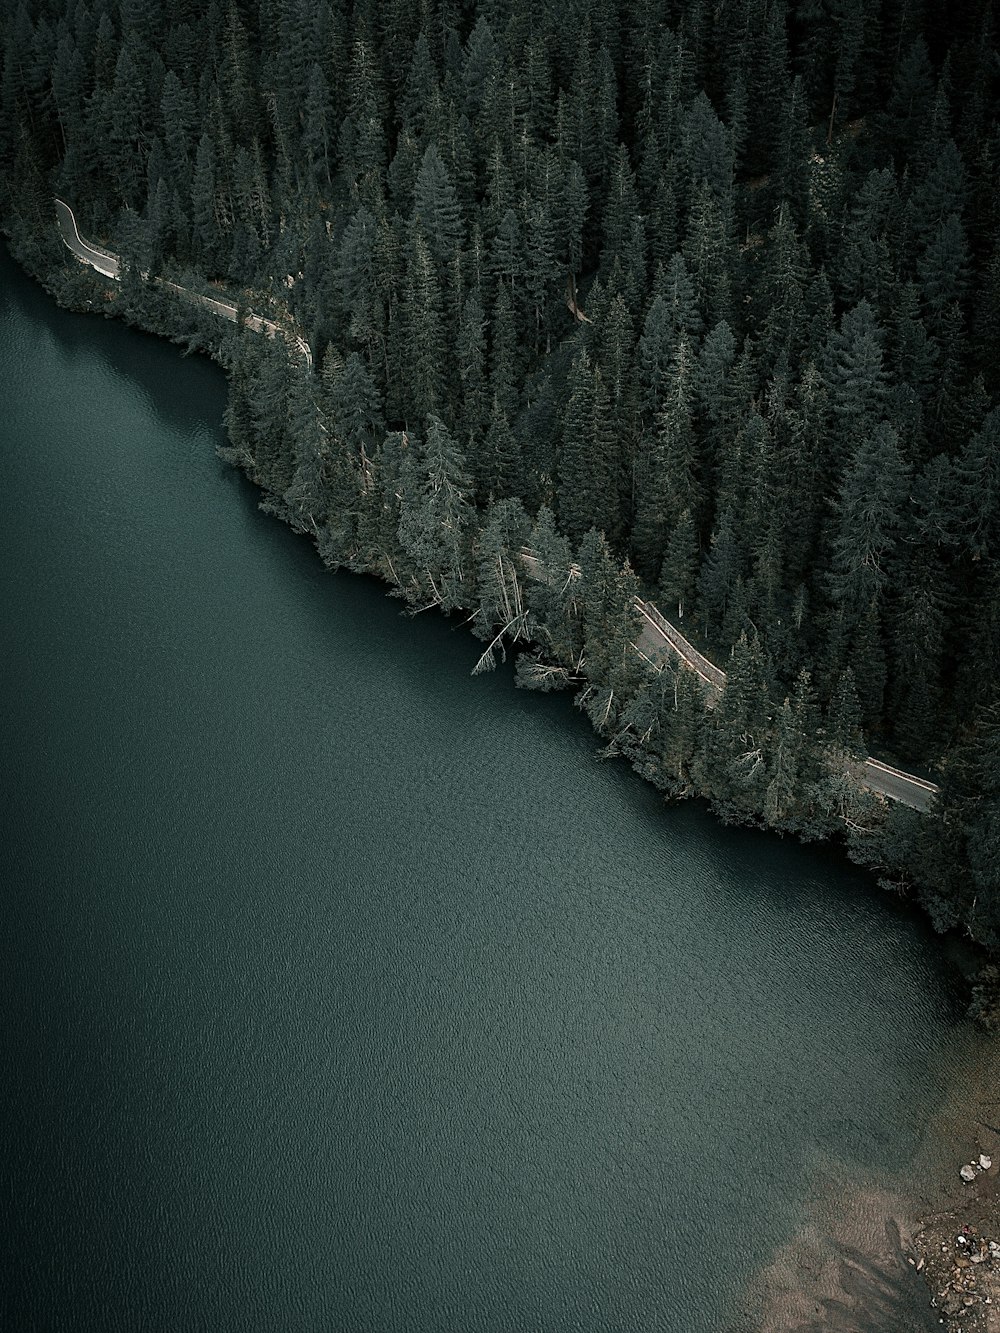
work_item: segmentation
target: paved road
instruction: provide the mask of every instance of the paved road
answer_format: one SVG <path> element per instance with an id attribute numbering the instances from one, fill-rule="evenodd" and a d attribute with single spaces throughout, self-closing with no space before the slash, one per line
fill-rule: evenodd
<path id="1" fill-rule="evenodd" d="M 645 657 L 654 662 L 666 652 L 680 658 L 688 668 L 695 672 L 706 685 L 709 698 L 717 697 L 726 684 L 726 674 L 700 654 L 651 604 L 637 600 L 637 606 L 645 620 L 638 646 Z M 893 800 L 922 812 L 927 811 L 939 789 L 937 785 L 870 758 L 854 770 L 859 781 L 865 786 Z"/>
<path id="2" fill-rule="evenodd" d="M 884 764 L 870 757 L 861 768 L 860 779 L 864 785 L 918 811 L 927 812 L 940 789 L 935 784 Z"/>
<path id="3" fill-rule="evenodd" d="M 642 657 L 655 665 L 664 659 L 679 660 L 700 678 L 705 685 L 709 706 L 718 698 L 726 684 L 726 673 L 707 659 L 659 611 L 653 604 L 636 598 L 636 606 L 644 620 L 636 648 Z M 891 767 L 879 761 L 870 758 L 854 767 L 855 776 L 865 786 L 893 800 L 922 812 L 927 811 L 939 789 L 936 785 L 916 776 Z M 530 551 L 522 551 L 522 557 L 526 566 L 535 577 L 541 577 L 539 562 Z M 579 574 L 574 566 L 572 572 Z"/>
<path id="4" fill-rule="evenodd" d="M 120 272 L 120 267 L 117 257 L 107 251 L 83 241 L 79 234 L 74 214 L 71 208 L 61 200 L 55 199 L 57 219 L 63 241 L 75 256 L 83 262 L 109 278 L 118 280 Z"/>
<path id="5" fill-rule="evenodd" d="M 659 611 L 653 604 L 636 599 L 636 604 L 643 618 L 643 626 L 639 645 L 652 660 L 662 655 L 665 646 L 698 676 L 708 688 L 710 695 L 717 696 L 725 686 L 726 674 L 699 653 Z"/>
<path id="6" fill-rule="evenodd" d="M 118 257 L 111 252 L 83 240 L 79 233 L 73 211 L 63 200 L 55 199 L 57 219 L 63 241 L 77 258 L 104 275 L 115 280 L 119 280 L 121 267 Z M 203 306 L 231 322 L 236 322 L 239 312 L 235 304 L 199 294 L 162 279 L 157 279 L 160 285 L 195 303 Z M 247 326 L 256 331 L 262 331 L 273 337 L 284 331 L 274 322 L 250 313 L 246 319 Z M 293 336 L 294 343 L 311 369 L 312 357 L 307 342 L 299 336 Z"/>
<path id="7" fill-rule="evenodd" d="M 653 665 L 666 656 L 678 658 L 704 682 L 711 700 L 725 688 L 726 674 L 706 658 L 650 603 L 636 599 L 636 605 L 643 618 L 643 628 L 635 649 Z M 920 811 L 927 811 L 938 789 L 934 784 L 869 758 L 855 770 L 859 780 L 871 789 Z M 84 241 L 80 236 L 72 209 L 61 200 L 55 199 L 57 218 L 64 243 L 78 259 L 117 281 L 120 273 L 119 259 L 113 253 Z M 163 281 L 163 285 L 233 321 L 238 317 L 237 307 L 230 303 L 191 292 L 175 284 Z M 275 336 L 282 331 L 275 322 L 250 314 L 246 322 L 250 328 Z M 522 559 L 532 575 L 541 576 L 537 559 L 530 551 L 522 551 Z M 312 358 L 308 344 L 300 337 L 295 337 L 295 342 L 311 368 Z"/>

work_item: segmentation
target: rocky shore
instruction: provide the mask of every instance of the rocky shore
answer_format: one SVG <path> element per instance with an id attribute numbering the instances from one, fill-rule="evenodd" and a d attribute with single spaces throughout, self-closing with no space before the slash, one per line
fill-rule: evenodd
<path id="1" fill-rule="evenodd" d="M 941 1324 L 952 1333 L 1000 1333 L 1000 1131 L 983 1125 L 967 1161 L 955 1167 L 956 1188 L 947 1208 L 925 1219 L 913 1240 L 909 1261 L 928 1282 L 931 1304 Z"/>

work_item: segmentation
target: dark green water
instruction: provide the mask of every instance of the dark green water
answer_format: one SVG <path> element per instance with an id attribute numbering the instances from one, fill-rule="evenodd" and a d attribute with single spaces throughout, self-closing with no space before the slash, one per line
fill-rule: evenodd
<path id="1" fill-rule="evenodd" d="M 441 619 L 406 620 L 373 582 L 325 574 L 309 545 L 257 511 L 254 491 L 215 457 L 226 388 L 218 370 L 122 326 L 60 312 L 3 257 L 0 261 L 0 527 L 3 987 L 5 1329 L 485 1331 L 653 1330 L 716 1333 L 737 1316 L 747 1285 L 799 1231 L 836 1213 L 826 1195 L 898 1185 L 918 1173 L 926 1127 L 947 1097 L 971 1042 L 929 933 L 842 866 L 791 844 L 721 828 L 695 807 L 669 810 L 624 767 L 595 763 L 595 738 L 565 701 L 514 692 L 508 675 L 471 679 L 476 643 Z"/>

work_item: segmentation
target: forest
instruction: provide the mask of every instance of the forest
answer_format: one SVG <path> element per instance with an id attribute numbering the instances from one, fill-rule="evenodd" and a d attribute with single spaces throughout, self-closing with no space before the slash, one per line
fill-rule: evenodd
<path id="1" fill-rule="evenodd" d="M 327 565 L 379 575 L 413 612 L 435 606 L 468 620 L 485 647 L 479 670 L 514 652 L 521 685 L 571 689 L 605 744 L 671 797 L 705 796 L 722 817 L 813 838 L 838 837 L 892 889 L 918 898 L 941 930 L 958 927 L 996 956 L 1000 945 L 1000 57 L 991 0 L 209 0 L 22 0 L 4 8 L 0 94 L 0 215 L 14 255 L 67 305 L 104 309 L 213 353 L 230 374 L 227 456 L 264 489 L 264 506 L 311 536 Z M 682 669 L 651 670 L 635 653 L 637 593 L 653 600 L 729 677 L 717 703 Z M 885 803 L 856 782 L 856 759 L 869 753 L 933 777 L 942 792 L 928 816 Z M 286 339 L 218 325 L 158 286 L 157 277 L 203 293 L 221 288 L 289 331 Z M 53 195 L 74 207 L 82 231 L 125 257 L 124 280 L 109 284 L 76 264 L 58 240 Z"/>

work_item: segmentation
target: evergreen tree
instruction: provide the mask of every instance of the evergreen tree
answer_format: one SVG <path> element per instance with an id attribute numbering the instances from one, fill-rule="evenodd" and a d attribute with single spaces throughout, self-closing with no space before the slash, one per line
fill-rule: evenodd
<path id="1" fill-rule="evenodd" d="M 338 437 L 353 451 L 359 454 L 373 450 L 375 443 L 384 433 L 384 424 L 381 395 L 367 363 L 358 353 L 350 353 L 330 389 L 330 403 L 333 425 Z"/>
<path id="2" fill-rule="evenodd" d="M 611 440 L 608 431 L 610 406 L 600 370 L 595 371 L 585 351 L 580 351 L 574 359 L 569 378 L 558 470 L 559 525 L 571 541 L 580 539 L 597 520 L 603 532 L 613 532 L 617 526 L 617 490 L 613 458 L 610 454 Z"/>
<path id="3" fill-rule="evenodd" d="M 556 669 L 555 681 L 567 684 L 567 675 L 578 676 L 583 656 L 583 630 L 578 597 L 579 571 L 574 569 L 571 547 L 556 525 L 552 511 L 543 504 L 532 530 L 530 546 L 536 561 L 536 575 L 527 588 L 528 601 L 539 629 L 539 638 L 544 652 Z M 536 659 L 533 664 L 536 686 L 542 680 L 553 680 L 552 674 Z M 526 682 L 531 678 L 523 675 Z"/>
<path id="4" fill-rule="evenodd" d="M 228 457 L 265 489 L 264 505 L 313 537 L 325 562 L 379 573 L 412 605 L 466 606 L 487 644 L 535 641 L 518 678 L 534 686 L 581 685 L 580 702 L 610 745 L 671 794 L 707 793 L 726 816 L 814 834 L 885 820 L 881 854 L 907 868 L 938 924 L 964 923 L 982 939 L 994 831 L 977 799 L 994 746 L 987 718 L 1000 642 L 1000 453 L 995 346 L 1000 328 L 1000 187 L 993 15 L 931 1 L 795 0 L 570 5 L 332 0 L 191 1 L 18 0 L 0 22 L 0 214 L 14 254 L 68 305 L 105 308 L 214 351 L 231 373 Z M 634 576 L 618 562 L 626 550 L 668 609 L 705 634 L 734 679 L 710 712 L 690 672 L 646 669 L 629 642 Z M 948 823 L 931 814 L 915 865 L 904 844 L 916 834 L 857 785 L 863 728 L 905 760 L 940 765 Z M 53 224 L 51 190 L 72 206 L 83 236 L 120 254 L 120 282 L 108 283 L 71 259 Z M 532 538 L 552 576 L 518 560 L 529 512 L 540 514 Z M 567 541 L 586 551 L 588 569 L 574 570 Z M 225 302 L 239 309 L 235 328 L 217 317 Z"/>
<path id="5" fill-rule="evenodd" d="M 607 542 L 595 529 L 591 529 L 581 544 L 578 556 L 580 571 L 578 594 L 583 610 L 584 657 L 588 681 L 594 686 L 604 686 L 607 693 L 598 691 L 591 704 L 597 703 L 600 711 L 597 717 L 590 707 L 588 712 L 601 732 L 606 729 L 615 705 L 614 694 L 628 689 L 640 670 L 634 645 L 639 635 L 639 613 L 635 605 L 637 584 L 627 565 L 621 568 L 616 565 Z"/>
<path id="6" fill-rule="evenodd" d="M 494 398 L 487 428 L 477 451 L 475 465 L 476 486 L 479 495 L 500 500 L 508 497 L 519 487 L 520 463 L 518 444 L 499 399 Z"/>
<path id="7" fill-rule="evenodd" d="M 900 452 L 896 432 L 884 423 L 870 435 L 860 436 L 845 472 L 834 507 L 835 519 L 832 541 L 831 593 L 850 622 L 856 623 L 881 596 L 888 578 L 887 559 L 895 546 L 908 489 L 908 468 Z"/>
<path id="8" fill-rule="evenodd" d="M 826 377 L 833 417 L 835 458 L 843 459 L 863 436 L 873 437 L 876 428 L 884 418 L 888 388 L 888 376 L 884 366 L 883 338 L 871 307 L 865 300 L 843 316 L 840 330 L 831 335 L 826 352 Z"/>
<path id="9" fill-rule="evenodd" d="M 514 642 L 535 638 L 537 632 L 530 612 L 521 556 L 529 534 L 530 522 L 519 500 L 503 500 L 491 504 L 478 543 L 478 603 L 473 623 L 474 631 L 488 646 L 474 669 L 474 674 L 495 668 L 497 653 L 505 660 L 504 638 Z"/>
<path id="10" fill-rule="evenodd" d="M 399 524 L 399 541 L 410 562 L 411 576 L 402 588 L 406 598 L 416 605 L 434 604 L 447 611 L 466 604 L 466 571 L 474 522 L 471 483 L 461 450 L 439 417 L 428 416 L 425 440 L 408 453 L 401 476 L 402 496 Z"/>
<path id="11" fill-rule="evenodd" d="M 410 391 L 410 400 L 414 414 L 421 417 L 443 409 L 445 396 L 444 353 L 444 315 L 440 289 L 430 249 L 419 226 L 415 224 L 410 228 L 407 257 L 407 278 L 403 312 L 403 323 L 406 331 L 404 377 Z"/>
<path id="12" fill-rule="evenodd" d="M 695 392 L 692 355 L 686 339 L 682 339 L 677 348 L 672 367 L 669 392 L 657 420 L 656 429 L 645 463 L 638 471 L 636 513 L 633 535 L 633 548 L 640 571 L 652 580 L 656 578 L 663 561 L 667 541 L 685 510 L 690 515 L 697 512 L 701 498 L 698 477 L 697 443 L 693 419 Z"/>
<path id="13" fill-rule="evenodd" d="M 661 567 L 658 586 L 659 594 L 666 604 L 676 606 L 677 620 L 683 620 L 686 605 L 694 590 L 698 564 L 698 549 L 696 529 L 689 509 L 684 509 L 680 515 L 670 536 Z"/>
<path id="14" fill-rule="evenodd" d="M 478 440 L 485 432 L 488 416 L 488 405 L 486 359 L 486 320 L 481 300 L 475 291 L 465 299 L 459 328 L 456 351 L 460 386 L 460 418 L 463 438 L 466 442 Z"/>

